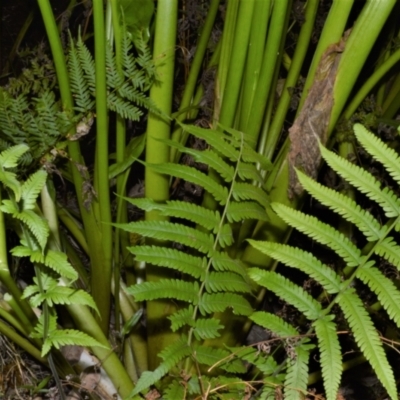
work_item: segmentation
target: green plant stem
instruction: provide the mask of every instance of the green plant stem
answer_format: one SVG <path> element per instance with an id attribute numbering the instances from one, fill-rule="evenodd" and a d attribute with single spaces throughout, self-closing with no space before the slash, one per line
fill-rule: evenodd
<path id="1" fill-rule="evenodd" d="M 378 2 L 369 0 L 365 5 L 356 22 L 348 39 L 343 53 L 340 60 L 333 91 L 334 101 L 328 132 L 332 132 L 354 85 L 367 58 L 374 44 L 396 2 L 395 0 L 385 0 Z"/>
<path id="2" fill-rule="evenodd" d="M 220 0 L 211 0 L 210 5 L 204 25 L 201 32 L 201 35 L 197 44 L 193 61 L 191 65 L 189 74 L 184 90 L 179 108 L 177 120 L 180 121 L 184 121 L 188 114 L 183 112 L 184 110 L 188 108 L 193 101 L 194 94 L 199 74 L 203 64 L 205 55 L 217 13 L 219 8 Z M 173 140 L 178 141 L 183 144 L 186 142 L 187 135 L 183 135 L 181 127 L 177 124 L 171 136 Z M 170 161 L 176 160 L 177 154 L 177 149 L 171 147 L 170 152 Z"/>
<path id="3" fill-rule="evenodd" d="M 288 9 L 289 11 L 291 0 L 282 0 L 274 3 L 271 18 L 263 59 L 260 76 L 252 107 L 252 115 L 247 126 L 247 132 L 252 138 L 257 138 L 263 122 L 264 112 L 269 96 L 271 96 L 271 86 L 274 76 L 274 72 L 277 67 L 279 49 L 285 36 L 284 31 L 286 25 Z"/>
<path id="4" fill-rule="evenodd" d="M 150 99 L 155 102 L 162 113 L 167 116 L 171 115 L 174 69 L 174 62 L 177 18 L 178 0 L 159 0 L 157 6 L 155 35 L 153 52 L 155 61 L 158 65 L 157 71 L 159 82 L 154 83 L 150 91 Z M 153 370 L 158 364 L 157 355 L 163 348 L 176 339 L 177 335 L 170 332 L 169 322 L 165 317 L 172 311 L 171 303 L 163 301 L 155 301 L 147 303 L 147 321 L 149 360 L 149 367 Z M 146 161 L 150 163 L 161 163 L 169 161 L 169 147 L 156 139 L 168 139 L 170 135 L 170 123 L 150 112 L 148 120 L 147 130 Z M 155 172 L 146 167 L 145 174 L 145 196 L 157 201 L 166 201 L 169 196 L 169 177 Z M 146 275 L 148 282 L 160 279 L 165 272 L 154 266 L 146 265 Z M 165 219 L 156 212 L 149 212 L 145 216 L 146 220 L 160 220 Z"/>
<path id="5" fill-rule="evenodd" d="M 12 310 L 11 305 L 9 305 L 6 301 L 2 300 L 6 305 L 7 309 L 3 308 L 3 304 L 0 303 L 0 317 L 6 321 L 12 326 L 18 330 L 21 333 L 26 336 L 28 336 L 30 332 L 29 331 L 19 320 L 12 315 L 10 311 Z"/>
<path id="6" fill-rule="evenodd" d="M 255 94 L 257 90 L 257 86 L 261 70 L 264 49 L 265 47 L 265 39 L 267 35 L 268 26 L 271 9 L 271 0 L 267 0 L 265 1 L 255 1 L 254 10 L 251 23 L 251 28 L 247 60 L 244 74 L 241 104 L 240 110 L 241 110 L 239 125 L 239 130 L 246 132 L 250 117 Z"/>
<path id="7" fill-rule="evenodd" d="M 109 156 L 108 143 L 108 123 L 107 100 L 106 75 L 106 56 L 105 52 L 106 44 L 106 39 L 104 27 L 104 21 L 103 0 L 93 0 L 94 31 L 95 41 L 96 105 L 96 149 L 95 172 L 95 187 L 98 197 L 100 214 L 101 246 L 102 262 L 96 265 L 92 265 L 91 280 L 92 295 L 100 311 L 99 323 L 103 331 L 107 334 L 109 327 L 109 322 L 111 298 L 112 250 L 112 237 L 111 214 L 109 183 L 109 165 L 108 160 Z"/>
<path id="8" fill-rule="evenodd" d="M 363 85 L 354 97 L 351 102 L 348 106 L 343 114 L 343 117 L 348 120 L 349 120 L 356 110 L 361 103 L 375 86 L 390 69 L 400 61 L 400 50 L 397 50 L 379 66 Z"/>
<path id="9" fill-rule="evenodd" d="M 393 118 L 399 108 L 400 104 L 400 76 L 398 75 L 395 79 L 385 100 L 382 106 L 383 116 L 384 118 L 389 119 Z"/>
<path id="10" fill-rule="evenodd" d="M 270 159 L 274 153 L 276 145 L 279 139 L 292 96 L 289 90 L 295 87 L 301 70 L 314 27 L 314 23 L 317 13 L 319 2 L 319 0 L 313 0 L 307 2 L 305 13 L 305 21 L 302 26 L 296 45 L 296 49 L 291 62 L 290 67 L 279 101 L 274 117 L 269 130 L 265 148 L 265 155 Z"/>
<path id="11" fill-rule="evenodd" d="M 47 364 L 47 360 L 41 356 L 41 352 L 31 343 L 16 332 L 14 330 L 1 320 L 0 321 L 0 333 L 4 335 L 12 341 L 37 360 L 43 364 Z"/>
<path id="12" fill-rule="evenodd" d="M 85 168 L 78 141 L 68 141 L 68 151 L 71 161 L 70 166 L 77 199 L 84 227 L 84 232 L 90 232 L 87 238 L 92 269 L 98 272 L 97 267 L 102 265 L 104 261 L 102 249 L 101 232 L 98 222 L 95 216 L 93 204 L 84 204 L 84 197 L 83 188 L 86 182 L 80 170 Z M 67 114 L 73 116 L 73 101 L 70 86 L 68 72 L 63 49 L 55 20 L 49 0 L 38 0 L 39 7 L 41 12 L 52 53 L 63 107 Z M 76 134 L 73 128 L 69 134 Z M 96 303 L 102 299 L 95 299 Z M 99 297 L 103 293 L 98 293 Z"/>
<path id="13" fill-rule="evenodd" d="M 235 35 L 233 41 L 233 48 L 230 60 L 230 67 L 228 70 L 226 80 L 226 84 L 223 95 L 223 100 L 219 117 L 219 122 L 225 126 L 232 127 L 239 98 L 240 89 L 242 81 L 242 77 L 244 70 L 248 43 L 250 35 L 253 11 L 255 2 L 254 0 L 247 0 L 249 1 L 240 2 L 236 24 Z"/>

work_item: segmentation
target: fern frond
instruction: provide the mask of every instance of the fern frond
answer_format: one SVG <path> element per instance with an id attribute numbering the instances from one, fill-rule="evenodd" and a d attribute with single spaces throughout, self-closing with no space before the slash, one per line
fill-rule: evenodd
<path id="1" fill-rule="evenodd" d="M 209 314 L 215 312 L 220 312 L 224 311 L 228 308 L 231 308 L 236 315 L 241 315 L 246 316 L 251 315 L 253 311 L 251 306 L 249 302 L 242 296 L 234 293 L 216 293 L 212 294 L 204 293 L 201 298 L 198 305 L 201 313 L 203 315 Z"/>
<path id="2" fill-rule="evenodd" d="M 227 292 L 228 291 L 246 293 L 250 293 L 251 289 L 250 285 L 239 275 L 235 273 L 229 272 L 212 272 L 205 278 L 205 285 L 207 292 L 211 293 L 214 292 L 223 291 Z"/>
<path id="3" fill-rule="evenodd" d="M 145 198 L 132 199 L 128 198 L 126 200 L 143 210 L 147 211 L 158 210 L 161 215 L 178 218 L 182 218 L 204 227 L 205 228 L 216 233 L 221 220 L 219 212 L 217 211 L 210 210 L 195 204 L 186 202 L 173 200 L 165 203 L 158 203 L 151 199 Z"/>
<path id="4" fill-rule="evenodd" d="M 245 280 L 248 279 L 247 270 L 245 264 L 239 259 L 234 259 L 230 257 L 227 253 L 214 251 L 211 255 L 211 261 L 213 266 L 215 270 L 220 271 L 229 271 L 234 272 L 242 276 Z"/>
<path id="5" fill-rule="evenodd" d="M 384 275 L 375 267 L 371 267 L 371 265 L 364 265 L 363 267 L 358 269 L 356 273 L 356 277 L 369 287 L 377 296 L 380 303 L 387 312 L 390 318 L 395 322 L 398 327 L 400 327 L 400 292 L 391 280 Z"/>
<path id="6" fill-rule="evenodd" d="M 127 248 L 134 254 L 137 261 L 140 261 L 163 267 L 167 267 L 190 275 L 197 279 L 202 278 L 205 272 L 206 259 L 188 254 L 179 250 L 158 246 L 149 246 L 144 245 L 140 246 L 135 246 Z"/>
<path id="7" fill-rule="evenodd" d="M 132 104 L 127 102 L 123 99 L 122 99 L 114 93 L 110 93 L 107 97 L 107 105 L 110 110 L 115 112 L 121 116 L 122 118 L 127 119 L 134 121 L 138 121 L 143 114 L 143 112 L 137 107 Z"/>
<path id="8" fill-rule="evenodd" d="M 221 333 L 217 332 L 225 327 L 220 324 L 220 320 L 213 318 L 200 318 L 195 321 L 193 328 L 193 332 L 196 338 L 196 339 L 200 340 L 211 339 L 219 337 Z"/>
<path id="9" fill-rule="evenodd" d="M 256 248 L 256 249 L 289 267 L 295 267 L 309 275 L 322 285 L 327 292 L 333 294 L 339 292 L 341 287 L 341 281 L 339 276 L 330 268 L 308 252 L 291 246 L 278 243 L 260 241 L 248 240 L 252 247 Z"/>
<path id="10" fill-rule="evenodd" d="M 380 189 L 381 185 L 372 175 L 362 168 L 350 163 L 350 162 L 321 146 L 320 145 L 321 154 L 329 166 L 337 172 L 341 176 L 372 200 L 378 203 L 383 209 L 387 218 L 396 217 L 400 214 L 400 200 L 390 189 L 386 187 L 382 190 Z"/>
<path id="11" fill-rule="evenodd" d="M 109 348 L 83 332 L 77 330 L 67 329 L 65 330 L 54 330 L 50 332 L 48 337 L 44 341 L 41 356 L 43 357 L 49 352 L 52 347 L 58 349 L 63 346 L 72 345 L 90 347 L 94 347 Z"/>
<path id="12" fill-rule="evenodd" d="M 237 359 L 233 359 L 228 351 L 220 348 L 208 347 L 200 345 L 194 346 L 193 356 L 198 363 L 209 366 L 216 366 L 228 372 L 235 373 L 242 373 L 246 372 L 246 368 L 241 361 Z"/>
<path id="13" fill-rule="evenodd" d="M 112 48 L 109 42 L 106 46 L 106 59 L 107 77 L 106 75 L 107 81 L 107 85 L 108 89 L 115 89 L 119 87 L 123 84 L 124 80 L 123 74 L 119 73 L 116 64 L 115 56 Z"/>
<path id="14" fill-rule="evenodd" d="M 299 336 L 299 332 L 291 325 L 278 316 L 267 312 L 259 311 L 255 311 L 249 318 L 255 323 L 260 326 L 273 332 L 283 338 L 290 337 L 294 338 Z"/>
<path id="15" fill-rule="evenodd" d="M 398 154 L 395 150 L 391 148 L 376 136 L 370 132 L 363 126 L 360 124 L 354 124 L 354 132 L 357 139 L 360 143 L 374 159 L 378 161 L 384 165 L 385 169 L 395 181 L 399 184 L 400 182 L 400 167 L 399 169 L 400 158 Z"/>
<path id="16" fill-rule="evenodd" d="M 262 185 L 263 183 L 263 179 L 259 171 L 255 165 L 254 164 L 241 162 L 238 166 L 238 176 L 243 180 L 249 180 L 254 181 Z"/>
<path id="17" fill-rule="evenodd" d="M 226 157 L 233 162 L 237 162 L 240 154 L 239 151 L 225 140 L 224 141 L 225 135 L 221 131 L 209 129 L 205 129 L 197 126 L 192 125 L 188 125 L 180 123 L 180 125 L 184 131 L 186 131 L 195 136 L 206 141 L 212 148 L 217 149 L 219 153 Z"/>
<path id="18" fill-rule="evenodd" d="M 146 167 L 148 167 L 158 173 L 162 174 L 166 174 L 180 178 L 192 183 L 197 184 L 204 188 L 208 192 L 218 201 L 220 205 L 225 205 L 228 195 L 228 191 L 226 187 L 220 185 L 213 179 L 206 174 L 201 172 L 194 168 L 184 165 L 178 165 L 173 163 L 153 164 L 145 163 Z"/>
<path id="19" fill-rule="evenodd" d="M 163 298 L 172 298 L 178 300 L 185 301 L 196 305 L 198 302 L 199 284 L 196 282 L 186 282 L 182 280 L 174 279 L 162 279 L 156 282 L 146 282 L 130 286 L 127 290 L 127 292 L 135 297 L 136 301 L 148 301 Z"/>
<path id="20" fill-rule="evenodd" d="M 361 263 L 361 251 L 344 235 L 329 225 L 320 221 L 316 218 L 282 204 L 274 203 L 272 205 L 273 210 L 289 225 L 304 233 L 321 244 L 327 245 L 346 261 L 347 265 L 354 267 Z"/>
<path id="21" fill-rule="evenodd" d="M 378 334 L 360 298 L 356 294 L 353 289 L 349 289 L 339 295 L 338 303 L 344 314 L 351 328 L 356 341 L 366 359 L 368 360 L 381 383 L 385 388 L 392 399 L 397 398 L 397 394 L 396 385 L 392 369 L 388 361 Z"/>
<path id="22" fill-rule="evenodd" d="M 315 329 L 318 340 L 320 355 L 320 360 L 325 391 L 327 400 L 336 400 L 342 373 L 342 358 L 340 345 L 336 331 L 336 326 L 332 320 L 332 316 L 326 316 L 313 322 L 313 325 Z"/>
<path id="23" fill-rule="evenodd" d="M 185 393 L 185 389 L 182 383 L 177 380 L 175 380 L 170 383 L 168 387 L 163 394 L 163 398 L 166 400 L 170 400 L 183 399 L 186 397 Z"/>
<path id="24" fill-rule="evenodd" d="M 244 146 L 242 152 L 242 160 L 245 162 L 258 163 L 264 171 L 268 171 L 272 169 L 272 165 L 271 161 L 248 146 Z"/>
<path id="25" fill-rule="evenodd" d="M 224 248 L 233 244 L 234 242 L 233 233 L 232 228 L 230 224 L 222 224 L 224 225 L 220 226 L 219 231 L 217 236 L 218 242 L 221 248 Z"/>
<path id="26" fill-rule="evenodd" d="M 178 339 L 173 343 L 162 351 L 159 355 L 164 361 L 152 372 L 148 371 L 143 372 L 136 385 L 133 391 L 129 397 L 132 397 L 145 389 L 149 388 L 152 385 L 161 379 L 165 375 L 177 364 L 183 359 L 191 355 L 192 349 L 188 346 L 186 337 L 183 337 Z"/>
<path id="27" fill-rule="evenodd" d="M 4 169 L 8 169 L 17 167 L 19 159 L 20 159 L 22 155 L 26 153 L 29 149 L 29 147 L 25 144 L 20 144 L 11 147 L 5 150 L 0 153 L 0 168 Z"/>
<path id="28" fill-rule="evenodd" d="M 71 44 L 69 53 L 68 62 L 70 81 L 71 90 L 73 94 L 74 98 L 75 108 L 78 112 L 87 113 L 88 111 L 93 109 L 95 102 L 91 95 L 89 83 L 87 79 L 85 79 L 84 71 L 79 60 L 79 55 L 77 50 L 74 44 L 71 39 Z"/>
<path id="29" fill-rule="evenodd" d="M 212 235 L 201 232 L 193 228 L 187 227 L 180 224 L 168 222 L 169 221 L 140 221 L 127 224 L 113 224 L 113 226 L 123 229 L 128 232 L 136 233 L 146 237 L 162 240 L 174 241 L 196 249 L 204 253 L 212 252 L 214 240 Z"/>
<path id="30" fill-rule="evenodd" d="M 241 200 L 253 200 L 258 202 L 261 206 L 266 207 L 269 205 L 269 198 L 267 194 L 262 189 L 251 184 L 247 183 L 236 182 L 233 186 L 233 192 L 232 190 L 233 198 L 238 201 Z"/>
<path id="31" fill-rule="evenodd" d="M 251 278 L 260 285 L 268 289 L 287 302 L 295 307 L 305 315 L 309 320 L 315 320 L 320 317 L 322 310 L 321 304 L 317 301 L 300 287 L 296 285 L 286 278 L 274 272 L 262 270 L 258 268 L 250 268 L 248 272 Z"/>
<path id="32" fill-rule="evenodd" d="M 9 171 L 6 171 L 0 170 L 0 181 L 4 186 L 5 187 L 11 189 L 14 195 L 17 202 L 19 202 L 19 201 L 21 197 L 21 185 L 19 181 L 17 179 L 16 174 Z M 17 212 L 17 210 L 13 204 L 12 206 L 12 211 L 11 211 L 9 206 L 6 206 L 3 211 L 4 211 L 8 209 L 12 212 Z"/>
<path id="33" fill-rule="evenodd" d="M 393 237 L 387 237 L 378 243 L 377 243 L 374 249 L 375 254 L 379 255 L 392 264 L 400 271 L 400 246 L 394 241 Z"/>
<path id="34" fill-rule="evenodd" d="M 304 189 L 322 204 L 328 207 L 343 217 L 348 221 L 354 224 L 366 237 L 368 241 L 375 241 L 382 238 L 385 234 L 385 230 L 381 228 L 381 226 L 377 220 L 367 211 L 362 209 L 355 201 L 340 193 L 324 186 L 318 183 L 300 171 L 296 171 L 298 178 Z"/>
<path id="35" fill-rule="evenodd" d="M 308 362 L 310 353 L 301 347 L 296 347 L 294 351 L 295 353 L 294 359 L 289 359 L 287 368 L 286 377 L 284 384 L 284 398 L 288 400 L 302 400 L 304 396 L 307 391 L 308 371 Z"/>
<path id="36" fill-rule="evenodd" d="M 171 330 L 174 332 L 181 328 L 181 327 L 186 325 L 190 326 L 194 326 L 195 322 L 195 319 L 193 318 L 194 312 L 194 308 L 191 304 L 188 307 L 177 311 L 168 317 L 168 318 L 171 322 Z"/>
<path id="37" fill-rule="evenodd" d="M 31 210 L 35 208 L 37 198 L 45 183 L 47 179 L 47 173 L 43 170 L 39 170 L 34 173 L 22 184 L 21 189 L 21 195 L 23 203 L 23 210 Z"/>
<path id="38" fill-rule="evenodd" d="M 76 44 L 77 54 L 79 58 L 79 62 L 84 72 L 85 81 L 86 81 L 90 89 L 92 94 L 94 94 L 95 86 L 95 64 L 92 55 L 82 40 L 80 35 Z"/>
<path id="39" fill-rule="evenodd" d="M 28 228 L 37 241 L 42 250 L 45 248 L 49 234 L 49 228 L 48 224 L 46 220 L 42 218 L 32 210 L 28 209 L 23 211 L 19 213 L 14 213 L 13 217 L 25 223 Z"/>
<path id="40" fill-rule="evenodd" d="M 267 221 L 268 219 L 267 215 L 264 208 L 259 205 L 258 203 L 249 201 L 245 201 L 239 202 L 231 201 L 228 206 L 226 215 L 229 222 L 238 222 L 242 221 L 246 219 L 251 219 L 263 221 Z"/>

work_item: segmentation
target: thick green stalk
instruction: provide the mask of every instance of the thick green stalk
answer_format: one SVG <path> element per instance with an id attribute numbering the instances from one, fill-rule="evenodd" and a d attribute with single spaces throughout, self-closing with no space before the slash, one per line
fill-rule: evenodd
<path id="1" fill-rule="evenodd" d="M 395 65 L 400 61 L 400 50 L 397 50 L 379 66 L 363 85 L 354 97 L 351 102 L 347 107 L 343 114 L 344 118 L 348 120 L 354 113 L 358 107 L 370 92 L 379 82 L 384 75 Z"/>
<path id="2" fill-rule="evenodd" d="M 302 26 L 296 45 L 295 53 L 291 62 L 290 67 L 279 101 L 272 123 L 269 130 L 265 147 L 265 155 L 271 159 L 280 136 L 292 96 L 288 89 L 295 87 L 302 67 L 314 27 L 314 23 L 318 8 L 319 0 L 308 0 L 305 12 L 305 21 Z"/>
<path id="3" fill-rule="evenodd" d="M 104 25 L 103 0 L 93 0 L 94 31 L 95 40 L 96 100 L 96 128 L 97 132 L 96 139 L 95 182 L 95 187 L 97 192 L 99 205 L 100 215 L 99 228 L 101 231 L 101 249 L 97 249 L 102 252 L 102 262 L 96 265 L 92 265 L 91 277 L 92 295 L 99 309 L 100 313 L 99 323 L 105 333 L 108 333 L 110 312 L 111 294 L 112 252 L 112 233 L 110 200 L 109 181 L 109 173 L 108 124 L 107 99 L 106 76 L 106 39 Z"/>
<path id="4" fill-rule="evenodd" d="M 257 89 L 252 107 L 252 115 L 247 126 L 247 133 L 254 138 L 257 138 L 261 128 L 265 110 L 269 96 L 271 96 L 271 85 L 274 76 L 274 72 L 277 67 L 277 63 L 280 45 L 285 34 L 284 28 L 286 25 L 287 14 L 290 9 L 291 0 L 281 0 L 274 2 L 265 50 Z M 275 95 L 275 89 L 272 94 Z"/>
<path id="5" fill-rule="evenodd" d="M 156 22 L 153 53 L 154 59 L 158 66 L 157 70 L 158 80 L 151 88 L 150 97 L 156 104 L 164 115 L 170 116 L 172 104 L 175 47 L 178 5 L 178 0 L 159 0 L 157 4 Z M 157 355 L 163 348 L 176 339 L 176 334 L 170 333 L 169 322 L 166 317 L 172 309 L 172 304 L 167 301 L 153 301 L 147 303 L 147 320 L 149 359 L 149 365 L 152 370 L 158 365 Z M 159 139 L 167 139 L 170 135 L 170 123 L 151 112 L 148 119 L 147 132 L 146 161 L 150 163 L 163 163 L 169 161 L 169 146 L 156 140 Z M 146 167 L 145 176 L 145 196 L 160 202 L 169 198 L 169 177 L 157 173 Z M 155 266 L 147 265 L 146 270 L 147 281 L 159 280 L 165 273 Z M 159 220 L 164 219 L 155 212 L 148 212 L 145 220 Z"/>
<path id="6" fill-rule="evenodd" d="M 334 103 L 329 126 L 329 132 L 332 132 L 355 83 L 374 44 L 397 0 L 383 0 L 378 2 L 374 0 L 368 0 L 356 21 L 356 22 L 349 37 L 340 61 L 334 87 Z"/>
<path id="7" fill-rule="evenodd" d="M 101 230 L 95 217 L 93 204 L 84 204 L 84 197 L 83 188 L 85 184 L 85 180 L 81 173 L 82 166 L 84 166 L 84 161 L 80 149 L 79 141 L 68 141 L 68 151 L 71 161 L 70 166 L 77 199 L 84 227 L 84 231 L 89 233 L 87 238 L 91 263 L 94 269 L 103 263 L 103 258 L 101 236 Z M 38 2 L 46 30 L 52 53 L 63 107 L 68 114 L 72 116 L 73 112 L 73 101 L 71 92 L 67 67 L 63 49 L 55 20 L 49 0 L 38 0 Z M 69 134 L 74 135 L 75 132 L 73 128 Z M 95 299 L 97 303 L 100 299 Z"/>
<path id="8" fill-rule="evenodd" d="M 233 42 L 233 48 L 230 60 L 230 66 L 227 73 L 226 84 L 223 95 L 223 100 L 219 117 L 219 122 L 224 126 L 232 127 L 237 107 L 244 69 L 248 47 L 248 43 L 250 35 L 255 0 L 247 0 L 240 3 L 236 25 L 235 34 Z"/>
<path id="9" fill-rule="evenodd" d="M 246 132 L 249 119 L 252 113 L 252 106 L 254 99 L 261 70 L 264 49 L 271 9 L 271 0 L 264 1 L 255 1 L 254 10 L 251 23 L 251 29 L 248 49 L 248 53 L 244 75 L 243 82 L 241 105 L 241 111 L 239 125 L 239 129 Z"/>
<path id="10" fill-rule="evenodd" d="M 322 55 L 331 44 L 339 42 L 343 34 L 350 13 L 353 6 L 354 0 L 348 0 L 344 1 L 340 0 L 333 0 L 329 13 L 326 20 L 316 49 L 314 53 L 312 62 L 308 72 L 306 81 L 303 90 L 297 113 L 299 113 L 302 107 L 303 103 L 314 80 L 314 78 L 317 67 Z"/>
<path id="11" fill-rule="evenodd" d="M 204 56 L 206 52 L 209 40 L 214 24 L 215 19 L 219 8 L 220 0 L 211 0 L 205 23 L 202 29 L 200 37 L 196 47 L 196 50 L 193 61 L 191 65 L 189 75 L 184 90 L 177 117 L 178 121 L 183 121 L 187 118 L 188 114 L 183 112 L 186 109 L 192 104 L 198 77 L 204 61 Z M 188 135 L 185 135 L 178 123 L 172 134 L 172 139 L 180 142 L 183 144 L 185 143 Z M 171 154 L 170 159 L 172 161 L 176 160 L 177 151 L 174 147 L 170 149 Z"/>

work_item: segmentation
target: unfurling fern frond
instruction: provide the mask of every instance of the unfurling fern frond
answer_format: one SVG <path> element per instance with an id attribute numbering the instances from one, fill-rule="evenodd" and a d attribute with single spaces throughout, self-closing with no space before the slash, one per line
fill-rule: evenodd
<path id="1" fill-rule="evenodd" d="M 266 220 L 266 208 L 269 198 L 261 187 L 253 186 L 253 181 L 262 172 L 257 165 L 269 167 L 270 163 L 253 151 L 241 132 L 231 131 L 227 132 L 183 125 L 183 129 L 206 142 L 210 147 L 204 151 L 188 149 L 170 140 L 164 142 L 182 152 L 192 155 L 198 162 L 207 163 L 217 175 L 218 179 L 191 166 L 171 163 L 145 164 L 147 168 L 159 173 L 179 178 L 202 187 L 217 203 L 216 209 L 211 210 L 204 207 L 175 200 L 159 202 L 146 198 L 126 200 L 147 212 L 156 212 L 167 218 L 173 218 L 175 222 L 149 220 L 114 225 L 127 231 L 143 236 L 146 244 L 129 248 L 138 261 L 143 261 L 173 272 L 174 279 L 165 279 L 137 284 L 127 289 L 137 301 L 152 301 L 156 299 L 170 299 L 181 307 L 168 316 L 173 332 L 180 331 L 186 338 L 186 343 L 192 350 L 190 362 L 186 360 L 186 369 L 193 363 L 210 367 L 214 365 L 230 373 L 245 372 L 243 362 L 225 350 L 200 345 L 202 340 L 214 340 L 224 333 L 223 315 L 238 319 L 242 316 L 248 316 L 254 311 L 248 298 L 252 293 L 253 287 L 247 274 L 245 264 L 238 258 L 230 257 L 230 246 L 240 244 L 235 242 L 241 222 L 247 219 Z M 155 382 L 155 375 L 146 375 L 139 380 L 138 387 L 145 388 Z"/>
<path id="2" fill-rule="evenodd" d="M 326 398 L 332 400 L 337 398 L 342 371 L 342 357 L 337 330 L 341 320 L 336 318 L 338 311 L 332 312 L 333 307 L 339 307 L 352 334 L 363 355 L 369 362 L 391 399 L 397 399 L 397 391 L 393 371 L 382 344 L 381 334 L 375 326 L 362 294 L 357 291 L 359 280 L 375 295 L 378 301 L 371 309 L 384 309 L 395 324 L 400 328 L 400 290 L 384 272 L 379 270 L 378 255 L 400 269 L 400 247 L 391 231 L 400 227 L 400 198 L 388 187 L 382 188 L 378 180 L 366 171 L 321 146 L 321 154 L 331 168 L 381 208 L 387 219 L 381 222 L 358 205 L 357 201 L 315 182 L 298 170 L 299 181 L 310 194 L 350 224 L 358 228 L 362 236 L 359 242 L 348 238 L 336 228 L 315 218 L 281 204 L 272 204 L 273 210 L 288 224 L 336 253 L 339 258 L 339 269 L 326 265 L 310 252 L 288 245 L 250 240 L 252 246 L 285 265 L 300 270 L 322 286 L 323 292 L 316 290 L 312 295 L 277 271 L 272 272 L 253 268 L 249 272 L 252 279 L 298 309 L 311 323 L 307 330 L 308 335 L 317 337 Z M 381 162 L 395 181 L 400 182 L 399 155 L 361 125 L 355 125 L 355 134 L 360 143 L 377 161 Z M 285 383 L 285 398 L 296 398 L 295 390 L 304 390 L 304 378 L 296 381 L 308 364 L 309 350 L 305 347 L 306 341 L 299 333 L 299 338 L 293 349 L 294 360 L 289 358 Z M 283 339 L 295 329 L 277 316 L 258 311 L 250 318 Z M 346 268 L 341 268 L 343 261 Z M 313 297 L 315 292 L 318 301 Z"/>

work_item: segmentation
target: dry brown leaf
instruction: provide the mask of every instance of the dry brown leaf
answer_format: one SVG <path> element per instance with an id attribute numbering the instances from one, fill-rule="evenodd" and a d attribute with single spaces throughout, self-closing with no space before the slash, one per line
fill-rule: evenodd
<path id="1" fill-rule="evenodd" d="M 322 56 L 316 71 L 314 82 L 309 91 L 300 113 L 292 126 L 289 130 L 289 136 L 291 144 L 288 156 L 289 168 L 289 183 L 288 194 L 291 199 L 295 194 L 300 195 L 303 191 L 295 172 L 295 168 L 300 169 L 309 176 L 313 178 L 317 178 L 317 172 L 321 159 L 318 142 L 325 144 L 332 109 L 334 104 L 333 91 L 338 65 L 348 37 L 350 33 L 349 29 L 339 43 L 336 43 L 329 46 Z"/>

